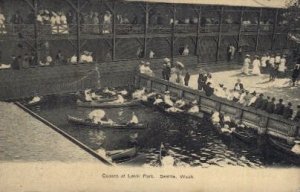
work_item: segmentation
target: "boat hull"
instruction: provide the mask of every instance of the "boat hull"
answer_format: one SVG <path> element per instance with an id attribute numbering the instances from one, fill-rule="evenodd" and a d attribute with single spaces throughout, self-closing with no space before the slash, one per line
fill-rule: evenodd
<path id="1" fill-rule="evenodd" d="M 68 122 L 73 124 L 87 126 L 95 128 L 104 129 L 133 129 L 137 130 L 140 129 L 144 129 L 147 127 L 143 124 L 111 124 L 113 125 L 106 124 L 102 125 L 100 124 L 96 124 L 92 122 L 85 119 L 83 119 L 75 117 L 68 115 L 67 118 Z"/>
<path id="2" fill-rule="evenodd" d="M 77 101 L 77 106 L 81 107 L 90 108 L 111 108 L 128 107 L 132 107 L 137 106 L 141 103 L 139 101 L 135 101 L 136 100 L 132 101 L 129 101 L 121 104 L 117 103 L 112 103 L 106 102 L 106 103 L 94 101 L 88 102 Z"/>

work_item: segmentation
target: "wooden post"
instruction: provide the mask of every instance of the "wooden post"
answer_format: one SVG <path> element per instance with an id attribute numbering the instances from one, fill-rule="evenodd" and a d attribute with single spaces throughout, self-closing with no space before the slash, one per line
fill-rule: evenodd
<path id="1" fill-rule="evenodd" d="M 197 9 L 198 21 L 197 26 L 197 30 L 196 43 L 195 54 L 197 57 L 197 61 L 199 64 L 200 60 L 200 53 L 199 55 L 200 49 L 199 51 L 200 45 L 199 46 L 200 42 L 200 36 L 201 22 L 200 24 L 202 12 L 202 7 L 200 7 L 198 11 Z"/>
<path id="2" fill-rule="evenodd" d="M 259 39 L 260 33 L 260 24 L 262 16 L 262 11 L 264 10 L 260 9 L 258 20 L 257 30 L 256 41 L 255 48 L 255 52 L 257 52 L 258 48 Z"/>
<path id="3" fill-rule="evenodd" d="M 276 11 L 273 27 L 272 37 L 271 46 L 271 50 L 274 50 L 274 46 L 276 34 L 276 32 L 277 28 L 276 30 L 278 20 L 279 10 L 280 9 L 276 9 Z"/>
<path id="4" fill-rule="evenodd" d="M 172 11 L 173 15 L 173 20 L 171 34 L 171 58 L 173 64 L 174 62 L 174 52 L 175 36 L 175 27 L 176 13 L 176 9 L 175 4 L 172 4 L 172 9 L 173 7 Z"/>
<path id="5" fill-rule="evenodd" d="M 219 54 L 221 42 L 221 38 L 222 28 L 223 17 L 224 7 L 223 8 L 222 6 L 221 11 L 219 14 L 219 22 L 218 37 L 218 41 L 216 55 L 216 60 L 218 63 L 219 59 Z"/>
<path id="6" fill-rule="evenodd" d="M 241 47 L 240 46 L 240 41 L 243 27 L 243 23 L 242 25 L 244 13 L 244 11 L 245 13 L 244 8 L 242 8 L 240 16 L 240 23 L 238 37 L 237 44 L 237 48 Z"/>
<path id="7" fill-rule="evenodd" d="M 112 60 L 115 61 L 116 57 L 116 3 L 114 0 L 113 5 L 112 12 L 113 16 L 112 27 L 113 34 L 112 43 L 113 50 L 112 51 Z"/>
<path id="8" fill-rule="evenodd" d="M 76 12 L 77 28 L 77 40 L 76 38 L 77 42 L 77 63 L 81 62 L 80 61 L 81 44 L 80 38 L 81 34 L 80 27 L 81 23 L 80 22 L 80 0 L 77 0 L 77 8 Z"/>
<path id="9" fill-rule="evenodd" d="M 144 47 L 143 51 L 144 53 L 143 57 L 146 58 L 147 58 L 147 41 L 148 35 L 149 19 L 149 3 L 147 2 L 145 2 L 145 19 L 144 23 L 145 21 L 144 34 Z"/>
<path id="10" fill-rule="evenodd" d="M 35 50 L 36 64 L 39 63 L 40 59 L 39 48 L 39 40 L 38 23 L 36 17 L 37 19 L 38 11 L 38 0 L 34 0 L 34 17 L 35 15 L 34 24 L 34 33 L 35 45 L 34 43 Z"/>

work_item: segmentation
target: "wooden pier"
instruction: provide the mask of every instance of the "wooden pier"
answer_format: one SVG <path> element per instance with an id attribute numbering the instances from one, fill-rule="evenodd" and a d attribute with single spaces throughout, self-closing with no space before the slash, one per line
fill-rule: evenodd
<path id="1" fill-rule="evenodd" d="M 199 106 L 201 111 L 211 114 L 213 110 L 214 111 L 218 111 L 223 113 L 227 115 L 236 120 L 239 120 L 246 125 L 252 128 L 257 130 L 259 135 L 263 135 L 266 134 L 278 138 L 285 140 L 289 143 L 293 143 L 296 138 L 300 139 L 300 132 L 299 123 L 289 120 L 283 119 L 283 117 L 273 114 L 269 114 L 263 111 L 259 110 L 249 107 L 245 107 L 239 104 L 215 96 L 207 97 L 203 91 L 197 90 L 184 86 L 172 83 L 155 77 L 151 77 L 143 74 L 138 74 L 135 78 L 135 87 L 138 88 L 144 87 L 151 91 L 155 91 L 161 93 L 168 90 L 173 97 L 182 98 L 189 101 L 198 100 Z"/>

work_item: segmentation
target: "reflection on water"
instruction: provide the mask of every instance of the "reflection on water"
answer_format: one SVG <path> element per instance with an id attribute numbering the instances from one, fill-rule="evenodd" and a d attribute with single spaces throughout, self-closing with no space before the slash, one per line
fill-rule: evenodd
<path id="1" fill-rule="evenodd" d="M 141 123 L 148 123 L 149 127 L 145 130 L 116 130 L 108 129 L 102 130 L 81 126 L 69 124 L 66 119 L 67 114 L 80 117 L 86 116 L 93 109 L 76 107 L 75 102 L 66 102 L 66 100 L 57 101 L 54 103 L 47 103 L 40 107 L 32 107 L 33 110 L 71 135 L 96 151 L 100 149 L 111 150 L 122 149 L 126 148 L 131 134 L 138 133 L 138 141 L 140 149 L 138 157 L 128 162 L 126 164 L 144 166 L 158 166 L 159 149 L 162 142 L 170 147 L 170 151 L 175 159 L 177 165 L 184 166 L 199 166 L 203 167 L 216 166 L 228 166 L 259 167 L 273 165 L 288 165 L 281 159 L 266 159 L 256 147 L 247 145 L 236 139 L 221 138 L 212 128 L 207 121 L 197 122 L 187 119 L 177 119 L 172 116 L 164 114 L 153 109 L 142 105 L 134 108 L 119 108 L 105 109 L 107 116 L 116 122 L 126 122 L 130 120 L 132 111 L 135 111 Z"/>

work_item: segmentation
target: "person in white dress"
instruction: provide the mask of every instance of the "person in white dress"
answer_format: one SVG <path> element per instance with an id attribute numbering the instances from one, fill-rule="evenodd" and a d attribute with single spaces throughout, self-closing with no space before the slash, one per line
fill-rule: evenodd
<path id="1" fill-rule="evenodd" d="M 169 105 L 170 107 L 174 105 L 173 101 L 171 99 L 170 92 L 168 91 L 166 91 L 163 99 L 165 104 Z"/>
<path id="2" fill-rule="evenodd" d="M 67 18 L 66 17 L 64 13 L 62 12 L 61 11 L 59 15 L 60 17 L 60 24 L 61 24 L 59 28 L 59 33 L 63 34 L 67 34 L 69 33 L 68 28 Z"/>
<path id="3" fill-rule="evenodd" d="M 177 79 L 177 70 L 174 66 L 172 69 L 171 67 L 170 77 L 169 81 L 173 83 L 176 83 Z"/>
<path id="4" fill-rule="evenodd" d="M 59 32 L 58 27 L 59 22 L 60 24 L 60 17 L 54 12 L 52 12 L 52 15 L 50 19 L 52 34 L 57 34 Z"/>
<path id="5" fill-rule="evenodd" d="M 265 69 L 267 68 L 267 64 L 268 58 L 266 54 L 263 54 L 262 58 L 261 56 L 261 72 L 264 73 L 268 70 Z"/>
<path id="6" fill-rule="evenodd" d="M 189 49 L 188 45 L 185 45 L 182 55 L 184 56 L 188 56 L 189 54 Z"/>
<path id="7" fill-rule="evenodd" d="M 244 58 L 244 63 L 242 69 L 242 73 L 246 75 L 249 75 L 249 67 L 251 62 L 250 57 L 251 56 L 247 54 L 245 60 Z"/>
<path id="8" fill-rule="evenodd" d="M 104 34 L 108 34 L 111 33 L 112 23 L 112 14 L 108 11 L 107 10 L 104 16 L 103 29 L 102 33 Z"/>
<path id="9" fill-rule="evenodd" d="M 252 74 L 255 75 L 261 75 L 260 67 L 261 65 L 260 61 L 258 56 L 256 55 L 254 60 L 253 61 L 253 67 Z"/>
<path id="10" fill-rule="evenodd" d="M 149 59 L 153 59 L 155 54 L 152 50 L 149 52 Z"/>
<path id="11" fill-rule="evenodd" d="M 4 14 L 3 15 L 0 11 L 0 34 L 6 34 L 7 33 L 5 27 L 5 19 L 6 21 Z"/>
<path id="12" fill-rule="evenodd" d="M 70 63 L 72 64 L 76 64 L 77 62 L 77 56 L 74 54 L 70 59 Z"/>
<path id="13" fill-rule="evenodd" d="M 284 54 L 280 60 L 280 63 L 278 69 L 279 75 L 278 73 L 279 77 L 283 77 L 286 70 L 286 59 Z"/>

